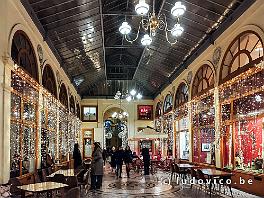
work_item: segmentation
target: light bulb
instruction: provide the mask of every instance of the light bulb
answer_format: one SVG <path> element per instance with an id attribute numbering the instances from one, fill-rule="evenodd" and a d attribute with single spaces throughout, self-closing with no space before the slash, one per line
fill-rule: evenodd
<path id="1" fill-rule="evenodd" d="M 261 102 L 262 100 L 261 96 L 260 95 L 256 95 L 255 98 L 255 99 L 257 102 Z"/>
<path id="2" fill-rule="evenodd" d="M 142 99 L 142 96 L 139 92 L 136 97 L 138 98 L 136 99 Z"/>
<path id="3" fill-rule="evenodd" d="M 129 34 L 131 30 L 131 26 L 126 22 L 123 22 L 121 26 L 119 28 L 120 33 L 124 35 L 125 35 Z"/>
<path id="4" fill-rule="evenodd" d="M 176 17 L 178 17 L 182 15 L 183 15 L 186 10 L 186 7 L 182 4 L 181 3 L 179 0 L 178 2 L 176 2 L 174 6 L 171 10 L 171 14 Z"/>
<path id="5" fill-rule="evenodd" d="M 128 95 L 126 99 L 129 103 L 132 99 L 132 98 L 129 94 L 129 97 Z"/>
<path id="6" fill-rule="evenodd" d="M 147 46 L 151 44 L 152 40 L 152 38 L 147 34 L 145 34 L 143 38 L 141 40 L 142 45 Z"/>
<path id="7" fill-rule="evenodd" d="M 145 4 L 145 0 L 139 0 L 139 3 L 135 6 L 135 10 L 138 15 L 146 15 L 148 13 L 149 9 L 149 6 L 146 2 Z"/>
<path id="8" fill-rule="evenodd" d="M 175 24 L 173 29 L 171 30 L 171 34 L 174 36 L 179 37 L 177 36 L 181 36 L 182 32 L 183 34 L 184 28 L 179 25 L 181 24 Z"/>
<path id="9" fill-rule="evenodd" d="M 130 92 L 131 95 L 134 96 L 136 95 L 136 92 L 133 88 Z"/>

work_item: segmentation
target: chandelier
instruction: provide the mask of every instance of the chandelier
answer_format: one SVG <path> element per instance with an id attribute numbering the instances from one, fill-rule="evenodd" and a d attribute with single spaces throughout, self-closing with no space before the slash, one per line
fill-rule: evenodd
<path id="1" fill-rule="evenodd" d="M 124 98 L 129 102 L 133 100 L 138 99 L 138 100 L 142 99 L 142 94 L 138 92 L 134 89 L 133 89 L 128 93 L 130 94 L 123 94 L 119 91 L 117 91 L 114 97 L 114 99 L 118 100 L 118 99 L 122 100 L 120 99 Z"/>
<path id="2" fill-rule="evenodd" d="M 166 39 L 171 45 L 175 44 L 177 42 L 177 37 L 181 36 L 184 30 L 184 28 L 180 25 L 179 20 L 186 10 L 186 8 L 180 1 L 176 2 L 174 6 L 171 10 L 171 14 L 176 18 L 176 23 L 172 29 L 168 29 L 167 19 L 165 14 L 160 14 L 156 17 L 155 8 L 155 0 L 153 0 L 153 9 L 152 13 L 149 13 L 149 5 L 144 1 L 146 0 L 139 0 L 139 2 L 135 7 L 135 9 L 136 13 L 142 17 L 140 22 L 138 28 L 136 36 L 133 40 L 128 39 L 127 35 L 131 32 L 132 28 L 131 27 L 126 20 L 125 20 L 119 28 L 120 33 L 124 35 L 124 37 L 128 42 L 132 43 L 138 39 L 140 30 L 141 28 L 145 31 L 145 35 L 141 39 L 141 44 L 145 46 L 149 46 L 152 42 L 152 38 L 155 36 L 158 29 L 161 30 L 165 31 Z M 175 38 L 176 38 L 174 41 L 170 41 L 168 35 L 168 33 L 172 33 L 170 34 Z"/>

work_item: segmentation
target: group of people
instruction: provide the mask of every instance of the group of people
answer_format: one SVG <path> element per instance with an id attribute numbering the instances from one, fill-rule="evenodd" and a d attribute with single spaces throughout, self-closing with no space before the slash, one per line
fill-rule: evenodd
<path id="1" fill-rule="evenodd" d="M 136 154 L 136 152 L 132 152 L 129 146 L 126 147 L 124 151 L 121 146 L 116 149 L 113 147 L 111 152 L 110 155 L 111 159 L 110 163 L 112 168 L 112 171 L 116 170 L 116 176 L 120 178 L 122 177 L 122 165 L 125 164 L 126 166 L 126 170 L 127 175 L 128 179 L 130 176 L 130 172 L 132 165 L 132 163 L 133 159 L 138 158 L 139 158 Z M 144 164 L 144 175 L 149 175 L 150 158 L 149 149 L 147 148 L 143 148 L 142 151 L 143 160 Z"/>
<path id="2" fill-rule="evenodd" d="M 140 158 L 136 155 L 135 151 L 133 154 L 129 146 L 127 146 L 124 151 L 122 146 L 120 146 L 116 150 L 114 146 L 111 151 L 112 152 L 106 152 L 106 150 L 103 151 L 101 147 L 99 142 L 94 142 L 93 147 L 91 167 L 91 189 L 100 189 L 102 185 L 103 171 L 103 167 L 105 163 L 106 159 L 108 155 L 111 157 L 110 164 L 112 168 L 112 171 L 116 170 L 116 177 L 118 178 L 122 178 L 122 167 L 124 163 L 126 167 L 126 172 L 128 179 L 130 176 L 130 170 L 132 166 L 132 162 L 134 158 Z M 74 146 L 73 156 L 74 162 L 74 169 L 78 169 L 82 164 L 82 160 L 81 153 L 79 149 L 78 143 L 77 142 Z M 142 151 L 143 160 L 144 164 L 144 173 L 145 175 L 149 175 L 150 158 L 149 151 L 147 148 L 143 148 Z"/>
<path id="3" fill-rule="evenodd" d="M 129 146 L 126 147 L 124 151 L 122 146 L 121 146 L 116 149 L 113 147 L 111 152 L 110 155 L 111 159 L 110 163 L 112 168 L 112 172 L 114 170 L 116 170 L 116 176 L 120 178 L 122 177 L 122 167 L 124 163 L 126 166 L 126 171 L 128 179 L 131 176 L 129 175 L 132 164 L 133 156 L 132 152 Z"/>
<path id="4" fill-rule="evenodd" d="M 104 160 L 103 157 L 103 151 L 101 147 L 99 142 L 94 142 L 93 145 L 92 159 L 91 166 L 91 190 L 99 189 L 102 187 L 103 169 Z M 78 144 L 76 143 L 74 146 L 73 156 L 74 162 L 74 169 L 78 169 L 81 165 L 82 167 L 82 159 Z"/>

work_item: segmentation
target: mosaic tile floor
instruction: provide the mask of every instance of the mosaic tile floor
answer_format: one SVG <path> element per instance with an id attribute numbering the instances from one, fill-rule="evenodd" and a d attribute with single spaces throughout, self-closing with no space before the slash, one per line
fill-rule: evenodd
<path id="1" fill-rule="evenodd" d="M 197 187 L 190 188 L 190 185 L 184 185 L 178 184 L 174 181 L 170 183 L 170 174 L 163 172 L 159 172 L 154 175 L 147 176 L 143 176 L 140 174 L 136 174 L 132 173 L 130 178 L 126 177 L 124 171 L 121 179 L 115 177 L 114 173 L 111 173 L 106 167 L 106 173 L 104 176 L 102 189 L 94 191 L 82 192 L 82 197 L 105 198 L 167 198 L 174 197 L 189 198 L 195 197 L 198 198 L 203 198 L 210 197 L 209 194 L 204 191 L 198 190 Z M 258 198 L 258 196 L 251 195 L 232 188 L 234 198 Z M 227 189 L 228 192 L 227 195 L 212 194 L 212 198 L 227 198 L 232 197 Z"/>

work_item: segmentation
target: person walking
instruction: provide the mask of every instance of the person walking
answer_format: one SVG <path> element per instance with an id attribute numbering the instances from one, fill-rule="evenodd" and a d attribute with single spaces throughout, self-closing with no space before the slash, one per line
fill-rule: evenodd
<path id="1" fill-rule="evenodd" d="M 149 175 L 150 158 L 149 149 L 145 147 L 142 149 L 142 153 L 144 165 L 144 175 Z"/>
<path id="2" fill-rule="evenodd" d="M 116 153 L 115 155 L 116 151 L 116 150 L 114 146 L 113 146 L 110 154 L 111 158 L 110 164 L 112 169 L 111 172 L 113 172 L 116 168 L 116 158 L 115 160 Z"/>
<path id="3" fill-rule="evenodd" d="M 128 179 L 130 176 L 130 174 L 129 176 L 132 161 L 133 157 L 132 152 L 129 146 L 127 146 L 124 153 L 124 160 L 126 167 L 126 171 Z"/>
<path id="4" fill-rule="evenodd" d="M 91 171 L 91 188 L 92 190 L 96 189 L 100 189 L 102 185 L 103 169 L 103 161 L 102 150 L 99 142 L 96 142 L 92 145 L 94 145 L 94 149 L 92 154 Z"/>
<path id="5" fill-rule="evenodd" d="M 116 164 L 116 174 L 117 178 L 120 177 L 118 178 L 122 178 L 122 168 L 124 157 L 124 151 L 121 145 L 116 152 L 115 154 Z"/>
<path id="6" fill-rule="evenodd" d="M 80 152 L 78 143 L 75 143 L 74 146 L 73 156 L 74 162 L 74 169 L 76 169 L 82 165 L 82 159 L 81 154 Z"/>

